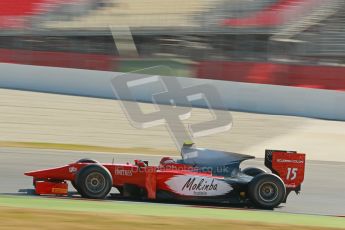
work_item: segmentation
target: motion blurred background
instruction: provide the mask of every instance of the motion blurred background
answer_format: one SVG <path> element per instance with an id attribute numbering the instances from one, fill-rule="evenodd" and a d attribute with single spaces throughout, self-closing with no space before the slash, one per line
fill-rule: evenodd
<path id="1" fill-rule="evenodd" d="M 199 138 L 195 141 L 199 147 L 249 154 L 260 158 L 253 164 L 263 166 L 262 157 L 266 149 L 279 149 L 294 150 L 307 154 L 306 175 L 301 196 L 290 196 L 287 206 L 278 210 L 284 212 L 344 216 L 345 185 L 344 180 L 345 144 L 345 0 L 0 0 L 0 152 L 0 180 L 4 186 L 0 186 L 0 224 L 11 227 L 16 223 L 24 229 L 36 229 L 46 225 L 41 222 L 51 220 L 40 214 L 34 220 L 31 212 L 13 211 L 15 217 L 4 222 L 5 212 L 1 207 L 4 203 L 25 204 L 22 200 L 8 201 L 1 199 L 1 194 L 7 193 L 16 194 L 19 189 L 32 188 L 32 179 L 23 176 L 23 172 L 53 167 L 87 157 L 108 163 L 115 155 L 115 162 L 124 163 L 143 157 L 150 160 L 150 165 L 158 164 L 162 154 L 172 156 L 180 155 L 166 129 L 163 125 L 140 130 L 131 126 L 111 88 L 110 81 L 117 75 L 156 66 L 164 66 L 153 75 L 178 76 L 182 87 L 204 84 L 214 86 L 220 93 L 233 117 L 234 125 L 230 131 Z M 207 108 L 192 108 L 192 115 L 185 125 L 208 121 L 212 116 Z M 136 90 L 140 102 L 152 102 L 152 93 L 162 92 L 152 86 Z M 130 226 L 142 226 L 137 216 L 118 205 L 115 209 L 125 214 Z M 153 217 L 144 223 L 151 229 L 162 228 L 157 219 Z M 183 219 L 179 218 L 164 225 L 168 229 L 176 224 L 181 228 Z M 149 103 L 139 103 L 143 111 L 152 111 L 153 106 Z M 210 225 L 184 221 L 200 229 Z M 289 217 L 282 217 L 280 212 L 276 219 L 291 222 Z M 57 223 L 68 223 L 75 228 L 75 222 L 63 220 Z M 250 225 L 244 215 L 245 225 L 259 227 L 256 222 Z M 273 219 L 259 216 L 255 212 L 254 216 L 265 221 Z M 89 228 L 90 219 L 80 222 Z M 320 222 L 327 223 L 321 216 L 315 216 Z M 116 214 L 117 218 L 111 217 L 114 222 L 123 217 Z M 316 224 L 312 219 L 304 225 Z M 337 219 L 339 226 L 343 228 L 344 224 Z M 24 220 L 33 221 L 29 226 Z M 61 229 L 60 225 L 49 224 Z M 224 224 L 228 230 L 230 224 Z"/>
<path id="2" fill-rule="evenodd" d="M 157 65 L 165 65 L 173 68 L 172 75 L 190 77 L 269 84 L 336 90 L 345 90 L 345 2 L 341 0 L 214 0 L 88 0 L 17 0 L 17 1 L 0 1 L 0 62 L 35 65 L 124 72 Z"/>

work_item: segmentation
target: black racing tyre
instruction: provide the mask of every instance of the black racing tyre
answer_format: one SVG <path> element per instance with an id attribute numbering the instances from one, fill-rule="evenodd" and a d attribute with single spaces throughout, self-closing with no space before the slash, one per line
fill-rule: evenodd
<path id="1" fill-rule="evenodd" d="M 248 194 L 251 201 L 257 206 L 261 208 L 268 209 L 272 209 L 276 207 L 285 199 L 286 193 L 286 189 L 285 185 L 281 179 L 277 175 L 264 173 L 256 176 L 253 179 L 249 184 L 248 189 Z"/>
<path id="2" fill-rule="evenodd" d="M 266 173 L 267 172 L 263 169 L 255 167 L 250 167 L 243 169 L 242 172 L 243 173 L 250 176 L 254 176 L 253 177 L 262 173 Z"/>
<path id="3" fill-rule="evenodd" d="M 83 158 L 75 162 L 78 163 L 99 163 L 99 162 L 93 159 L 89 158 Z M 76 182 L 77 181 L 71 181 L 71 183 L 74 189 L 79 193 L 80 193 L 79 190 L 78 186 Z"/>
<path id="4" fill-rule="evenodd" d="M 87 158 L 83 158 L 79 160 L 75 163 L 99 163 L 99 162 L 93 159 Z"/>
<path id="5" fill-rule="evenodd" d="M 86 166 L 79 171 L 76 178 L 76 185 L 81 196 L 86 198 L 97 199 L 102 199 L 106 197 L 110 191 L 112 187 L 112 177 L 110 173 L 106 168 L 99 164 L 92 164 Z"/>

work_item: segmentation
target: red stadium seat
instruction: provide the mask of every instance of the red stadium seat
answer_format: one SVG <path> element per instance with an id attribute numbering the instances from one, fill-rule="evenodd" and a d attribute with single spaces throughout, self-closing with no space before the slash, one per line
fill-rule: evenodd
<path id="1" fill-rule="evenodd" d="M 25 16 L 34 14 L 37 12 L 39 4 L 41 4 L 47 1 L 48 0 L 7 0 L 3 1 L 0 1 L 0 16 Z"/>
<path id="2" fill-rule="evenodd" d="M 46 12 L 50 9 L 57 5 L 61 3 L 68 3 L 74 0 L 67 1 L 69 0 L 2 0 L 0 3 L 0 28 L 18 28 L 25 27 L 25 22 L 30 19 L 30 15 L 31 16 Z"/>
<path id="3" fill-rule="evenodd" d="M 267 7 L 261 11 L 255 13 L 247 17 L 239 18 L 232 18 L 223 20 L 221 24 L 224 26 L 243 27 L 261 27 L 276 26 L 280 25 L 284 23 L 288 20 L 295 17 L 297 13 L 303 11 L 306 5 L 314 1 L 308 0 L 280 0 L 275 3 Z"/>

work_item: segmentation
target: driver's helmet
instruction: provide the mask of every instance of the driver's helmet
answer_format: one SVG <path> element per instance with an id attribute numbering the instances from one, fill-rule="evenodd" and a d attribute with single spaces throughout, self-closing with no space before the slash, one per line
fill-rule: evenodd
<path id="1" fill-rule="evenodd" d="M 175 161 L 170 157 L 163 157 L 160 162 L 160 165 L 163 165 L 175 163 Z"/>

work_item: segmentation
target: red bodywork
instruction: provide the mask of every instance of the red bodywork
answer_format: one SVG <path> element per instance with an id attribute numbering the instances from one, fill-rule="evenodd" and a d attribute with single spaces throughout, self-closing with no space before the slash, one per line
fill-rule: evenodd
<path id="1" fill-rule="evenodd" d="M 112 177 L 112 185 L 121 191 L 125 184 L 134 185 L 139 188 L 145 190 L 148 199 L 156 199 L 157 191 L 164 191 L 169 192 L 181 197 L 198 196 L 216 196 L 223 195 L 232 190 L 224 181 L 225 177 L 213 175 L 211 171 L 201 172 L 195 167 L 189 165 L 177 163 L 173 161 L 164 161 L 168 158 L 163 158 L 159 166 L 149 166 L 144 162 L 136 159 L 135 164 L 121 164 L 101 163 L 108 170 Z M 266 154 L 266 166 L 271 169 L 273 173 L 278 175 L 284 182 L 288 193 L 292 191 L 299 191 L 304 178 L 305 154 L 301 154 L 293 152 L 279 151 L 271 151 L 270 154 Z M 52 194 L 63 195 L 67 194 L 67 185 L 66 181 L 75 181 L 77 173 L 84 167 L 91 163 L 72 163 L 61 167 L 29 172 L 24 175 L 33 176 L 37 194 Z M 208 188 L 207 192 L 200 190 L 196 190 L 200 193 L 191 193 L 191 188 L 193 191 L 193 186 Z M 218 190 L 224 189 L 221 194 L 217 191 L 211 191 L 214 182 L 218 185 Z M 196 179 L 194 184 L 193 179 Z"/>
<path id="2" fill-rule="evenodd" d="M 55 183 L 57 182 L 41 181 L 37 181 L 35 182 L 35 186 L 36 194 L 42 195 L 40 194 L 48 194 L 63 195 L 67 195 L 68 193 L 68 184 L 65 182 Z"/>
<path id="3" fill-rule="evenodd" d="M 300 186 L 302 183 L 304 179 L 305 161 L 305 154 L 292 154 L 284 152 L 274 152 L 276 153 L 272 155 L 272 169 L 275 173 L 279 175 L 284 182 L 286 186 L 286 188 L 294 189 Z"/>
<path id="4" fill-rule="evenodd" d="M 146 190 L 148 194 L 148 199 L 156 199 L 156 190 L 172 190 L 164 183 L 170 178 L 177 175 L 190 175 L 212 177 L 211 173 L 192 172 L 197 169 L 187 165 L 175 163 L 162 164 L 159 166 L 147 166 L 141 161 L 136 161 L 136 164 L 112 164 L 102 163 L 103 166 L 108 169 L 108 170 L 112 176 L 113 182 L 113 187 L 120 188 L 127 184 L 135 185 Z M 25 173 L 26 176 L 33 176 L 37 194 L 56 194 L 61 195 L 61 191 L 57 192 L 59 187 L 60 189 L 62 184 L 67 185 L 64 181 L 74 181 L 76 177 L 76 173 L 81 169 L 91 163 L 72 163 L 61 167 L 35 171 Z"/>

